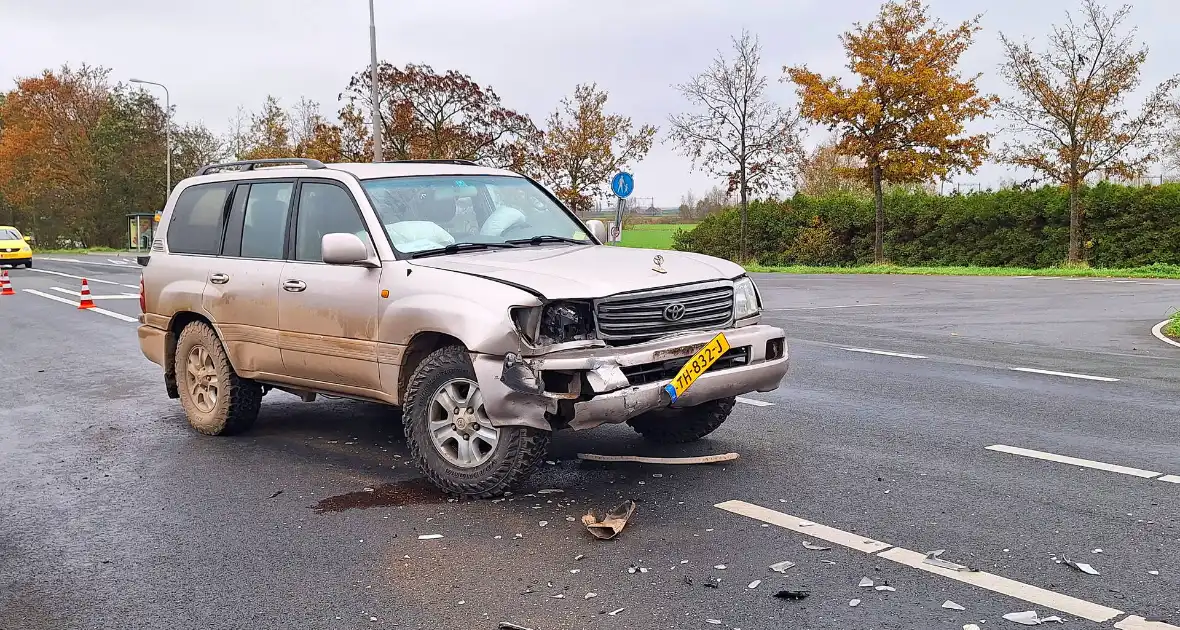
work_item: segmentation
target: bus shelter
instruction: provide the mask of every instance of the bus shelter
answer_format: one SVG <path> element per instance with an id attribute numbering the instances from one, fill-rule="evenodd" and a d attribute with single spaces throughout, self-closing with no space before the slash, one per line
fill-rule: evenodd
<path id="1" fill-rule="evenodd" d="M 129 250 L 138 254 L 148 254 L 151 248 L 159 213 L 131 213 L 126 215 L 128 230 L 128 242 Z"/>

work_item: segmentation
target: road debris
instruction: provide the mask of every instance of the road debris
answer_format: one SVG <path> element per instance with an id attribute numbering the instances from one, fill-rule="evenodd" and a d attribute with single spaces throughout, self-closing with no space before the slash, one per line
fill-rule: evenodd
<path id="1" fill-rule="evenodd" d="M 522 533 L 518 533 L 514 535 L 514 539 L 523 539 L 523 535 Z"/>
<path id="2" fill-rule="evenodd" d="M 723 564 L 717 564 L 719 565 L 714 565 L 713 569 L 720 570 L 726 570 L 727 566 Z"/>
<path id="3" fill-rule="evenodd" d="M 861 599 L 853 599 L 849 601 L 849 606 L 852 607 L 857 607 L 861 603 Z"/>
<path id="4" fill-rule="evenodd" d="M 710 588 L 719 589 L 719 585 L 721 581 L 720 578 L 710 577 L 708 581 L 704 585 L 705 587 Z"/>
<path id="5" fill-rule="evenodd" d="M 874 587 L 874 581 L 867 577 L 862 577 L 858 585 L 860 587 Z"/>
<path id="6" fill-rule="evenodd" d="M 806 527 L 813 526 L 816 524 L 813 522 L 805 520 L 801 520 L 798 524 L 799 527 Z"/>
<path id="7" fill-rule="evenodd" d="M 584 554 L 580 554 L 574 557 L 574 561 L 578 561 L 582 560 L 585 556 Z"/>
<path id="8" fill-rule="evenodd" d="M 512 623 L 508 622 L 501 621 L 497 626 L 498 630 L 532 630 L 532 629 Z"/>
<path id="9" fill-rule="evenodd" d="M 617 609 L 612 611 L 608 613 L 606 613 L 610 616 L 616 616 L 621 612 L 625 610 L 625 608 L 619 608 Z"/>
<path id="10" fill-rule="evenodd" d="M 1103 549 L 1099 548 L 1093 549 L 1091 553 L 1095 554 L 1099 554 L 1103 553 Z"/>
<path id="11" fill-rule="evenodd" d="M 442 534 L 424 534 L 418 536 L 418 540 L 429 540 L 440 539 L 444 537 Z"/>
<path id="12" fill-rule="evenodd" d="M 1090 575 L 1100 575 L 1100 573 L 1089 564 L 1071 561 L 1070 559 L 1063 557 L 1062 560 L 1065 564 L 1075 569 Z"/>
<path id="13" fill-rule="evenodd" d="M 728 453 L 716 455 L 689 457 L 655 457 L 620 455 L 603 455 L 587 453 L 577 453 L 578 459 L 589 461 L 606 462 L 626 462 L 656 464 L 709 464 L 736 460 L 740 457 L 738 453 Z"/>
<path id="14" fill-rule="evenodd" d="M 896 592 L 896 589 L 894 587 L 887 585 L 881 585 L 874 587 L 876 591 L 887 592 Z"/>
<path id="15" fill-rule="evenodd" d="M 781 590 L 774 594 L 775 598 L 787 600 L 801 600 L 809 597 L 810 592 L 806 590 Z"/>
<path id="16" fill-rule="evenodd" d="M 802 542 L 803 547 L 809 550 L 820 551 L 826 551 L 832 549 L 829 547 L 814 544 L 807 541 Z"/>
<path id="17" fill-rule="evenodd" d="M 1010 621 L 1023 625 L 1039 625 L 1050 622 L 1065 623 L 1059 616 L 1052 616 L 1040 618 L 1035 611 L 1025 611 L 1023 612 L 1008 613 L 1003 616 L 1004 619 Z"/>
<path id="18" fill-rule="evenodd" d="M 948 561 L 940 558 L 941 554 L 945 553 L 945 549 L 941 549 L 928 552 L 923 560 L 923 563 L 955 571 L 964 572 L 977 572 L 978 569 Z"/>
<path id="19" fill-rule="evenodd" d="M 543 521 L 539 521 L 539 526 L 542 527 L 546 527 L 549 523 L 549 521 L 545 520 L 541 520 Z"/>
<path id="20" fill-rule="evenodd" d="M 981 630 L 980 626 L 979 626 L 975 624 L 967 624 L 963 626 L 962 630 Z"/>
<path id="21" fill-rule="evenodd" d="M 769 566 L 769 569 L 776 572 L 783 573 L 797 565 L 790 561 L 782 561 L 777 563 L 776 563 Z"/>
<path id="22" fill-rule="evenodd" d="M 592 509 L 582 517 L 582 522 L 589 533 L 601 540 L 610 540 L 621 532 L 636 509 L 636 503 L 632 500 L 627 500 L 614 507 L 602 517 L 598 516 L 596 512 Z"/>
<path id="23" fill-rule="evenodd" d="M 581 569 L 571 569 L 570 568 L 569 573 L 574 574 L 580 573 Z"/>
<path id="24" fill-rule="evenodd" d="M 706 619 L 705 622 L 706 623 L 713 625 L 722 625 L 723 622 L 721 620 L 713 619 Z"/>
<path id="25" fill-rule="evenodd" d="M 565 595 L 561 593 L 557 593 L 559 594 L 551 595 L 551 598 L 560 599 L 564 599 Z"/>
<path id="26" fill-rule="evenodd" d="M 946 609 L 957 610 L 961 611 L 966 609 L 964 607 L 950 600 L 946 600 L 942 605 L 942 608 Z"/>
<path id="27" fill-rule="evenodd" d="M 1155 576 L 1157 576 L 1161 573 L 1157 570 L 1149 570 L 1148 572 L 1149 574 Z"/>
<path id="28" fill-rule="evenodd" d="M 588 600 L 593 598 L 597 598 L 598 594 L 594 592 L 588 592 L 584 597 L 584 599 Z"/>
<path id="29" fill-rule="evenodd" d="M 284 493 L 284 490 L 280 489 L 271 494 L 268 498 L 272 499 Z"/>
<path id="30" fill-rule="evenodd" d="M 750 582 L 747 587 L 749 589 L 754 589 L 758 587 L 761 583 L 761 580 L 755 580 L 751 582 Z"/>
<path id="31" fill-rule="evenodd" d="M 551 494 L 564 493 L 563 489 L 550 488 L 552 489 L 544 489 L 536 491 L 536 494 L 542 495 L 547 494 Z"/>

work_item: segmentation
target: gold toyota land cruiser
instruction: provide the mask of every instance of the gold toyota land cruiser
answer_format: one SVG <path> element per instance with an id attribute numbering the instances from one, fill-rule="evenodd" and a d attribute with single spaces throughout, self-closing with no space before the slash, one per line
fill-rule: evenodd
<path id="1" fill-rule="evenodd" d="M 759 323 L 761 304 L 755 283 L 734 263 L 697 254 L 603 246 L 607 231 L 601 221 L 582 222 L 543 187 L 525 176 L 456 159 L 327 165 L 307 158 L 218 163 L 179 183 L 170 196 L 142 272 L 140 343 L 146 357 L 162 367 L 168 396 L 179 399 L 193 428 L 207 435 L 224 435 L 247 430 L 257 417 L 263 395 L 276 388 L 312 402 L 318 394 L 384 403 L 401 408 L 408 446 L 424 474 L 447 493 L 465 497 L 491 497 L 512 489 L 528 476 L 543 457 L 552 431 L 626 422 L 645 437 L 660 442 L 690 442 L 711 433 L 728 417 L 739 394 L 777 389 L 789 366 L 784 331 Z"/>

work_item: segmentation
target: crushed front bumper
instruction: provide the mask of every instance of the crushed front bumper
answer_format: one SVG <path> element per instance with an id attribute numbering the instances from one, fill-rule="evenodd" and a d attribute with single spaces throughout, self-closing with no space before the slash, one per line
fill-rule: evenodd
<path id="1" fill-rule="evenodd" d="M 472 358 L 490 420 L 498 426 L 523 425 L 549 430 L 553 418 L 573 429 L 585 429 L 608 423 L 620 423 L 648 411 L 668 406 L 688 407 L 723 398 L 776 389 L 788 370 L 789 359 L 783 329 L 764 325 L 754 325 L 724 331 L 733 351 L 703 374 L 674 404 L 664 389 L 678 368 L 713 338 L 717 332 L 693 333 L 630 346 L 602 347 L 554 352 L 536 357 L 499 357 L 475 354 Z"/>

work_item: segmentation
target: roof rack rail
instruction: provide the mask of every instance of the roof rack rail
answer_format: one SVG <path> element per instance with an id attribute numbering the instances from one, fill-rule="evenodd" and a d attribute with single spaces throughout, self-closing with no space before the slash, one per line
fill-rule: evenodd
<path id="1" fill-rule="evenodd" d="M 408 163 L 431 164 L 447 164 L 473 166 L 479 166 L 477 163 L 471 160 L 461 159 L 406 159 L 402 160 L 388 160 L 385 162 L 394 163 Z"/>
<path id="2" fill-rule="evenodd" d="M 297 164 L 302 165 L 309 169 L 323 169 L 327 167 L 319 160 L 307 158 L 269 158 L 267 159 L 259 159 L 210 164 L 200 169 L 195 175 L 199 176 L 209 174 L 213 172 L 225 170 L 248 171 L 253 170 L 259 166 L 264 166 L 289 164 Z"/>

